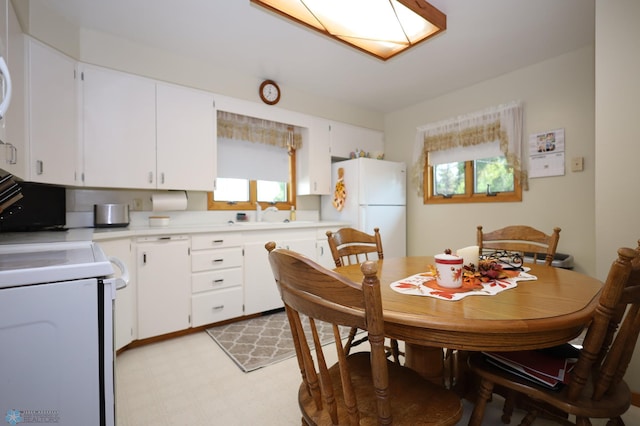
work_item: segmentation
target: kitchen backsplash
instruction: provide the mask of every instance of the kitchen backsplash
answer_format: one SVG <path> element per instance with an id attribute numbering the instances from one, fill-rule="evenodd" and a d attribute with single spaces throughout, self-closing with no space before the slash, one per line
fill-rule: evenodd
<path id="1" fill-rule="evenodd" d="M 129 204 L 130 210 L 130 227 L 148 226 L 148 216 L 153 215 L 171 216 L 171 226 L 181 226 L 223 224 L 231 220 L 236 220 L 236 213 L 241 212 L 246 213 L 250 221 L 255 221 L 255 211 L 234 210 L 222 211 L 207 211 L 207 192 L 187 192 L 188 202 L 187 211 L 152 212 L 151 194 L 158 191 L 136 190 L 73 189 L 68 187 L 66 194 L 67 227 L 72 228 L 93 227 L 93 204 L 116 203 Z M 297 198 L 297 220 L 312 221 L 319 221 L 319 196 L 303 196 Z M 269 221 L 279 221 L 289 218 L 290 211 L 279 211 L 270 213 Z"/>

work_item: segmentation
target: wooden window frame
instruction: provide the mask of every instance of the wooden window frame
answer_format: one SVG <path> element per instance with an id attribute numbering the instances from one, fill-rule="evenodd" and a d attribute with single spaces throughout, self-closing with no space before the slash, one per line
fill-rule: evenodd
<path id="1" fill-rule="evenodd" d="M 207 195 L 207 210 L 255 210 L 257 201 L 257 180 L 249 180 L 249 201 L 243 202 L 238 202 L 218 201 L 214 200 L 214 193 L 210 191 Z M 296 152 L 294 148 L 289 151 L 289 180 L 287 184 L 287 202 L 278 202 L 274 203 L 266 202 L 258 202 L 263 209 L 274 205 L 279 210 L 289 210 L 296 205 Z"/>
<path id="2" fill-rule="evenodd" d="M 468 203 L 489 203 L 518 202 L 522 201 L 522 188 L 518 176 L 514 172 L 514 191 L 510 192 L 500 192 L 489 195 L 485 193 L 474 193 L 474 161 L 465 161 L 465 194 L 455 194 L 447 197 L 434 194 L 434 189 L 433 166 L 424 163 L 423 184 L 425 189 L 423 199 L 423 204 L 445 204 Z"/>

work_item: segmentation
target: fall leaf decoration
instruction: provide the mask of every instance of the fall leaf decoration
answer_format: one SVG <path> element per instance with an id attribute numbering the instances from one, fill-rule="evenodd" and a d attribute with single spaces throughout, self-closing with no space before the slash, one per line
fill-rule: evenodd
<path id="1" fill-rule="evenodd" d="M 505 270 L 502 265 L 494 260 L 480 260 L 476 268 L 476 266 L 472 264 L 463 266 L 463 283 L 474 285 L 491 281 L 518 277 L 520 271 L 515 270 Z"/>
<path id="2" fill-rule="evenodd" d="M 341 211 L 344 207 L 345 202 L 347 194 L 346 192 L 346 188 L 344 184 L 344 168 L 338 168 L 338 179 L 335 186 L 332 204 L 337 211 Z"/>

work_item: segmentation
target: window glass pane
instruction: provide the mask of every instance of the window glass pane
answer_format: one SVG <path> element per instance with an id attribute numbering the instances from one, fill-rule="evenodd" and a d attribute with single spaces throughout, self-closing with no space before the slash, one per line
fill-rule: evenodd
<path id="1" fill-rule="evenodd" d="M 249 201 L 249 180 L 245 179 L 225 178 L 216 178 L 216 189 L 213 194 L 213 199 L 217 201 L 240 202 Z"/>
<path id="2" fill-rule="evenodd" d="M 267 181 L 259 180 L 257 182 L 257 197 L 258 201 L 265 202 L 286 202 L 287 200 L 286 182 Z"/>
<path id="3" fill-rule="evenodd" d="M 476 193 L 496 192 L 514 192 L 514 177 L 513 168 L 509 167 L 504 156 L 499 156 L 474 161 L 475 178 L 474 191 Z"/>
<path id="4" fill-rule="evenodd" d="M 455 162 L 453 163 L 440 164 L 433 167 L 434 177 L 434 195 L 444 195 L 465 194 L 465 162 Z"/>

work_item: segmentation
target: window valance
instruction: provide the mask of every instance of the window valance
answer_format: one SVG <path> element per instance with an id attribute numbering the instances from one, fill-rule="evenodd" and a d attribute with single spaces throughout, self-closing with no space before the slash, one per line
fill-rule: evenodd
<path id="1" fill-rule="evenodd" d="M 499 150 L 506 158 L 507 164 L 514 168 L 514 173 L 519 179 L 523 189 L 528 189 L 528 182 L 527 173 L 521 165 L 521 155 L 523 139 L 523 108 L 521 102 L 512 102 L 492 108 L 421 126 L 417 129 L 411 173 L 412 182 L 416 185 L 419 195 L 423 195 L 423 175 L 428 153 L 438 152 L 439 161 L 431 158 L 430 163 L 440 162 L 454 158 L 450 161 L 465 161 L 494 156 L 496 145 L 499 145 Z M 473 147 L 473 149 L 464 150 L 468 147 Z M 462 155 L 461 151 L 469 151 Z"/>
<path id="2" fill-rule="evenodd" d="M 299 149 L 302 144 L 302 133 L 300 128 L 291 125 L 247 116 L 223 111 L 217 111 L 217 135 L 222 138 L 240 140 L 256 143 L 261 143 L 287 149 Z"/>

